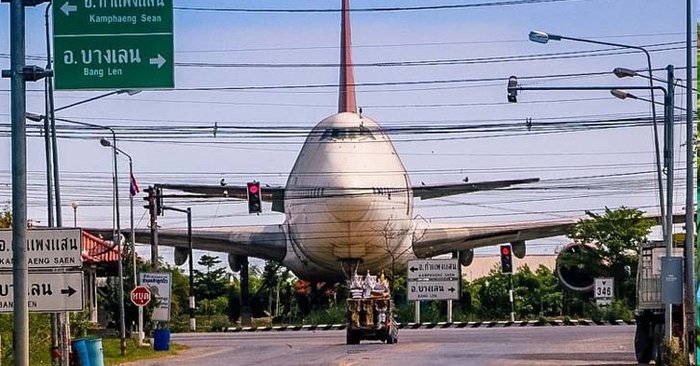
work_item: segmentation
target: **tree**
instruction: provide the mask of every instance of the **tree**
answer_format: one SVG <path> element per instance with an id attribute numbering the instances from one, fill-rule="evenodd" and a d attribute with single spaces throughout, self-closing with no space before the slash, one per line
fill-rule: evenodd
<path id="1" fill-rule="evenodd" d="M 12 214 L 9 208 L 5 206 L 0 213 L 0 228 L 10 228 L 12 225 Z"/>
<path id="2" fill-rule="evenodd" d="M 196 301 L 205 300 L 212 300 L 224 295 L 227 293 L 228 277 L 225 267 L 213 268 L 222 262 L 221 261 L 218 256 L 203 255 L 198 262 L 199 265 L 206 267 L 206 272 L 202 272 L 198 270 L 194 269 L 194 289 Z"/>
<path id="3" fill-rule="evenodd" d="M 628 306 L 635 302 L 635 283 L 637 263 L 642 243 L 646 241 L 654 222 L 650 219 L 644 217 L 643 212 L 637 209 L 623 207 L 616 209 L 605 208 L 605 213 L 601 215 L 590 212 L 586 212 L 589 218 L 581 220 L 574 225 L 568 236 L 578 244 L 586 245 L 589 249 L 580 252 L 575 256 L 563 256 L 560 260 L 562 265 L 574 265 L 578 263 L 587 268 L 596 276 L 605 277 L 614 277 L 616 285 L 616 295 L 622 299 L 626 299 Z"/>

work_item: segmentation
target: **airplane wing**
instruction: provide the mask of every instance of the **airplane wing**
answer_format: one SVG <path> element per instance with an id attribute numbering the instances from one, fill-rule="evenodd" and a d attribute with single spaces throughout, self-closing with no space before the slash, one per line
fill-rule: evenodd
<path id="1" fill-rule="evenodd" d="M 422 200 L 461 194 L 488 190 L 492 190 L 518 184 L 534 183 L 539 181 L 539 178 L 531 178 L 527 179 L 506 180 L 496 181 L 490 181 L 470 183 L 447 184 L 439 185 L 428 185 L 416 186 L 412 188 L 414 197 L 419 198 Z"/>
<path id="2" fill-rule="evenodd" d="M 418 231 L 413 246 L 414 254 L 420 258 L 426 258 L 438 255 L 450 253 L 462 250 L 495 245 L 555 236 L 566 234 L 573 225 L 577 222 L 578 218 L 558 220 L 516 223 L 498 223 L 475 226 L 468 226 L 456 224 L 432 224 L 428 227 Z"/>
<path id="3" fill-rule="evenodd" d="M 554 220 L 511 223 L 497 223 L 480 225 L 438 224 L 428 224 L 428 227 L 417 230 L 413 248 L 415 255 L 420 258 L 426 258 L 438 255 L 451 253 L 457 251 L 501 244 L 516 243 L 542 238 L 564 235 L 568 233 L 572 226 L 578 222 L 581 218 L 566 218 Z M 684 223 L 684 215 L 674 214 L 674 223 Z M 660 222 L 660 217 L 651 215 L 646 217 L 655 220 L 658 226 Z"/>
<path id="4" fill-rule="evenodd" d="M 174 184 L 158 184 L 157 187 L 165 189 L 177 190 L 190 193 L 200 194 L 206 197 L 224 197 L 240 199 L 247 199 L 247 186 L 213 185 Z M 284 212 L 284 196 L 285 188 L 281 186 L 273 186 L 261 185 L 261 197 L 264 202 L 272 202 L 272 211 L 280 212 Z"/>
<path id="5" fill-rule="evenodd" d="M 280 262 L 284 259 L 286 252 L 286 240 L 282 225 L 259 225 L 255 226 L 242 226 L 202 229 L 192 229 L 193 245 L 195 249 L 227 253 L 236 255 L 253 257 Z M 188 248 L 188 237 L 186 229 L 158 229 L 159 245 L 175 247 L 177 251 Z M 137 243 L 150 243 L 151 234 L 149 229 L 137 229 L 135 233 Z M 112 238 L 112 231 L 108 229 L 84 229 L 92 234 L 99 234 L 107 238 Z M 128 235 L 128 230 L 123 230 L 124 235 Z"/>

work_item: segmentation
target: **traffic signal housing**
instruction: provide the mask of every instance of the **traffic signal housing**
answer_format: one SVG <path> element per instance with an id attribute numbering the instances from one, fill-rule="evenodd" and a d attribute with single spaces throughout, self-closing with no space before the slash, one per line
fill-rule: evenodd
<path id="1" fill-rule="evenodd" d="M 501 272 L 505 274 L 513 274 L 512 254 L 511 245 L 500 245 Z"/>
<path id="2" fill-rule="evenodd" d="M 248 209 L 249 213 L 262 213 L 262 203 L 260 186 L 260 182 L 247 182 L 247 193 Z"/>

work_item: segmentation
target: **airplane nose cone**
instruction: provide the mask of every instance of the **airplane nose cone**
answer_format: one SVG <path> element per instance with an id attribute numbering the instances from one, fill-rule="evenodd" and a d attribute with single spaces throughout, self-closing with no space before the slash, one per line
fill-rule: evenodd
<path id="1" fill-rule="evenodd" d="M 369 213 L 372 207 L 372 193 L 371 189 L 357 188 L 346 188 L 342 189 L 331 189 L 326 194 L 326 207 L 328 211 L 336 220 L 343 221 L 354 221 L 362 219 Z"/>

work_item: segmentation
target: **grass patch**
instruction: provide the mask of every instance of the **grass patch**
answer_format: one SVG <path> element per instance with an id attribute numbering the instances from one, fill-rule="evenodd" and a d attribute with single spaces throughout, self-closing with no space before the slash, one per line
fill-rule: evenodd
<path id="1" fill-rule="evenodd" d="M 163 351 L 157 352 L 153 350 L 152 346 L 148 346 L 138 347 L 136 341 L 129 339 L 127 341 L 127 346 L 125 356 L 121 356 L 120 351 L 120 342 L 119 338 L 103 338 L 103 352 L 106 366 L 119 365 L 128 362 L 150 359 L 159 358 L 177 354 L 177 352 L 189 348 L 183 345 L 177 344 L 170 342 L 170 351 Z"/>

